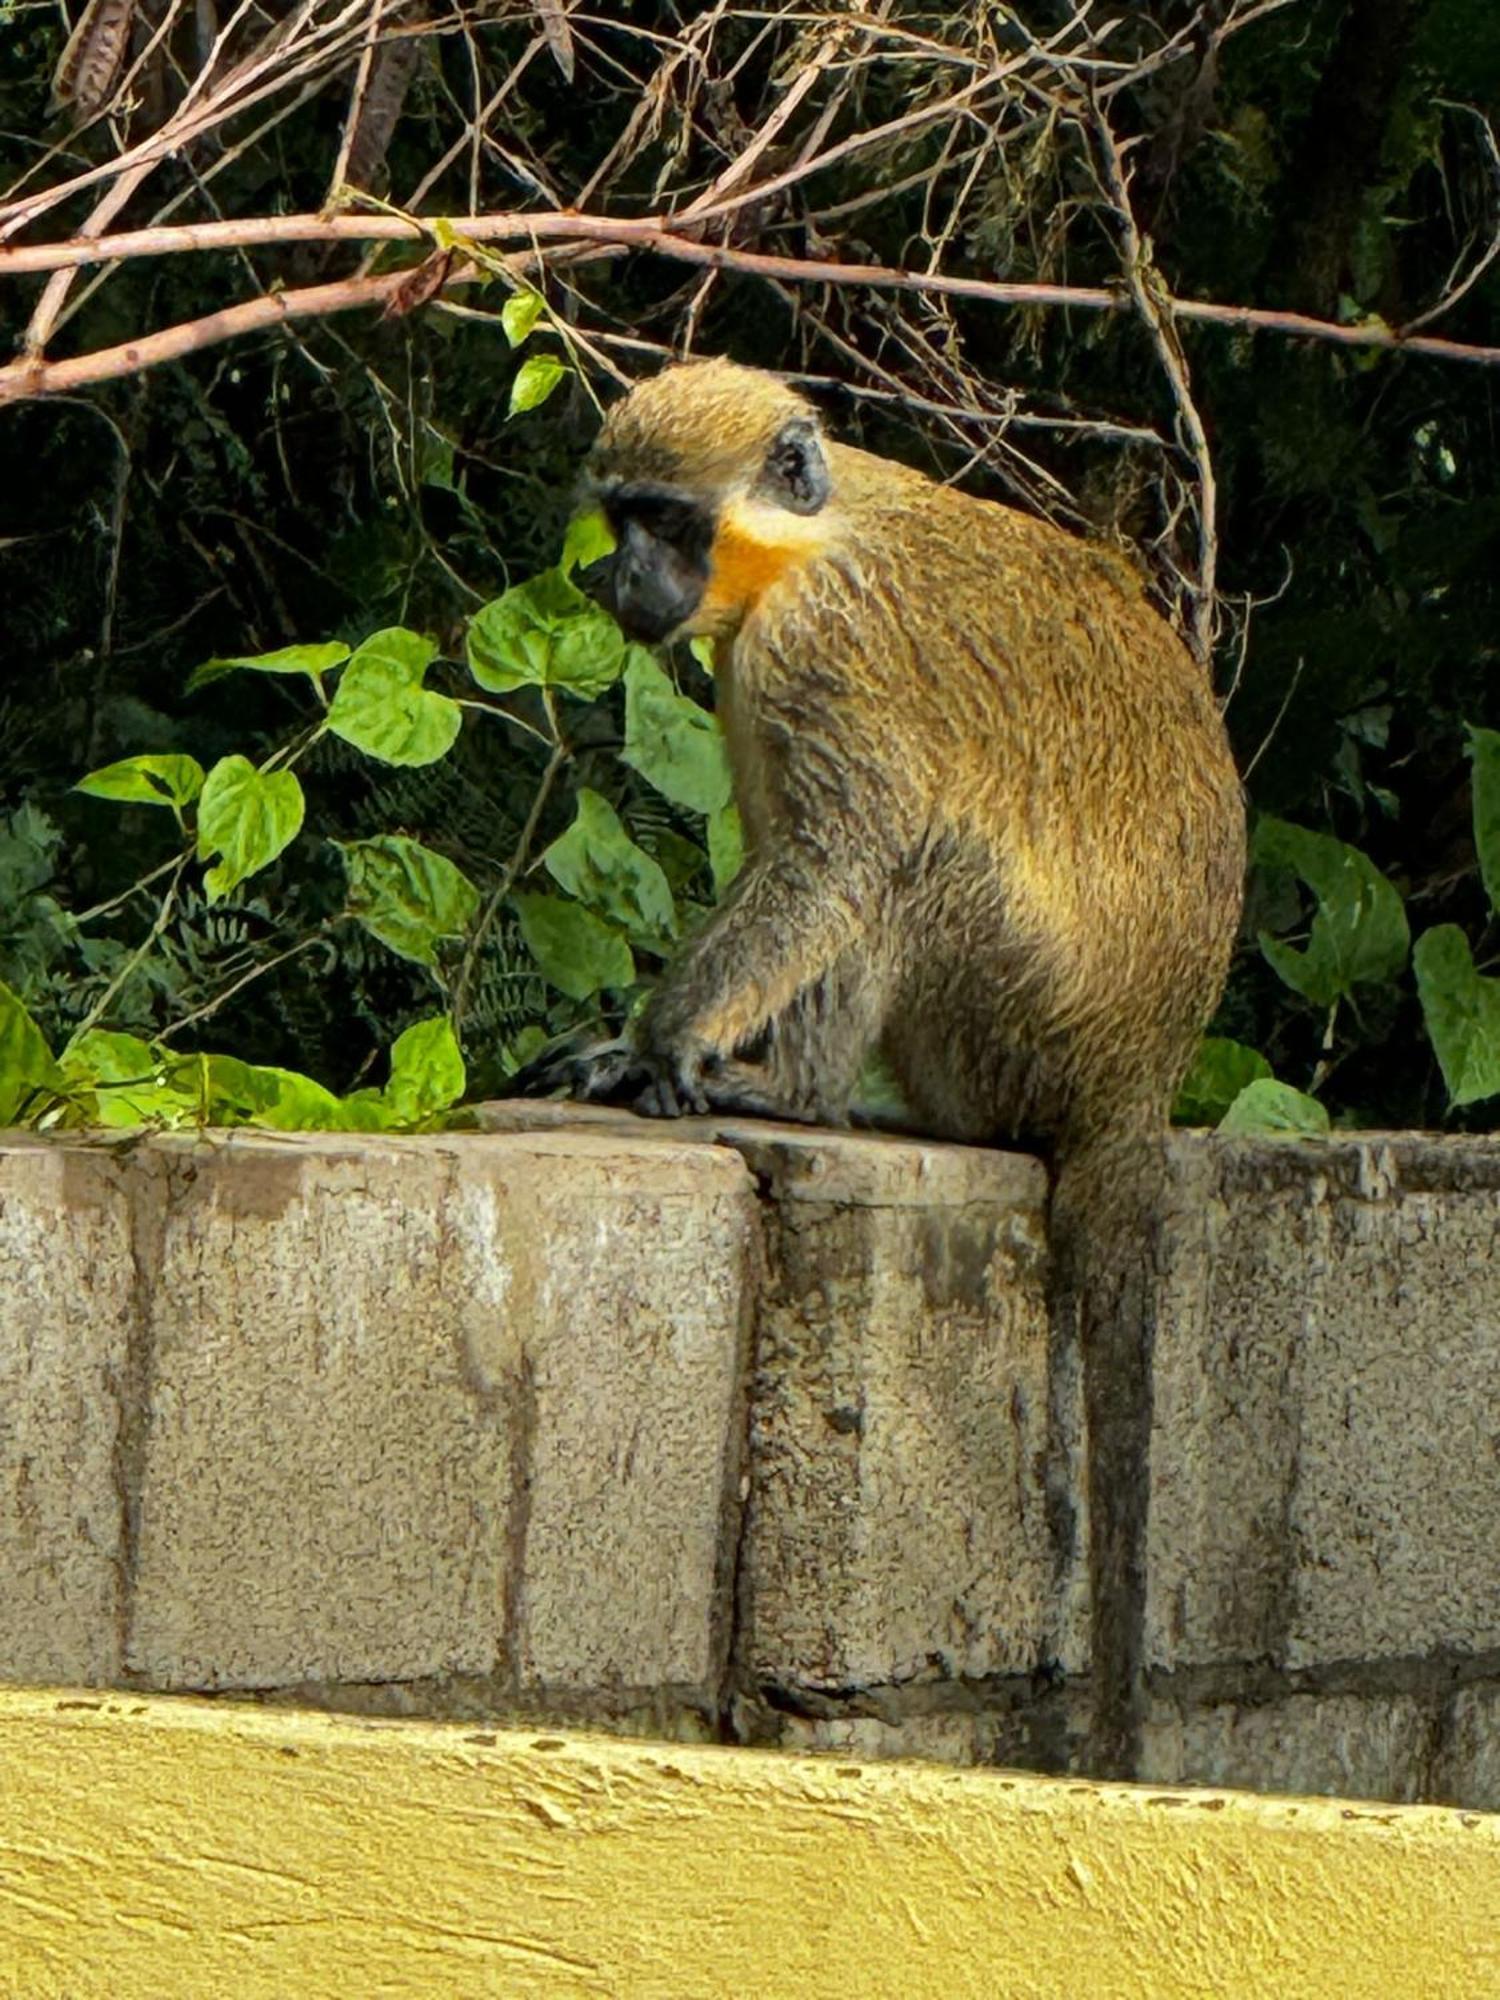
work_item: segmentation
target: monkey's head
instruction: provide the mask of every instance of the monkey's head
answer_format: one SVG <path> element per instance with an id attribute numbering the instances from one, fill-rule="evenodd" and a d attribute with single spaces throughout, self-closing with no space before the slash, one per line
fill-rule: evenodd
<path id="1" fill-rule="evenodd" d="M 770 375 L 719 359 L 675 366 L 638 386 L 610 414 L 587 464 L 585 505 L 601 506 L 616 540 L 615 550 L 577 575 L 579 586 L 612 613 L 630 638 L 653 644 L 674 635 L 731 631 L 785 566 L 812 553 L 825 539 L 820 517 L 831 497 L 831 482 L 816 413 L 803 398 Z"/>

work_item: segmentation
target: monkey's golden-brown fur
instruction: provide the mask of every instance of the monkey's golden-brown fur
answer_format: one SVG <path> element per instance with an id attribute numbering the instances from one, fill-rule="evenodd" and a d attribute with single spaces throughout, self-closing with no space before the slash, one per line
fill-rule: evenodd
<path id="1" fill-rule="evenodd" d="M 880 1046 L 921 1131 L 965 1140 L 1041 1140 L 1067 1158 L 1099 1140 L 1158 1130 L 1223 982 L 1240 904 L 1245 830 L 1240 787 L 1208 681 L 1121 558 L 1022 513 L 968 496 L 859 449 L 820 441 L 830 492 L 816 512 L 789 511 L 766 497 L 761 468 L 789 422 L 816 428 L 809 405 L 772 376 L 717 360 L 673 368 L 638 387 L 610 414 L 590 465 L 600 491 L 645 480 L 700 499 L 714 522 L 706 588 L 686 629 L 717 638 L 717 696 L 747 838 L 747 864 L 727 900 L 671 968 L 641 1022 L 641 1060 L 667 1063 L 688 1079 L 688 1097 L 835 1121 L 844 1114 L 867 1050 Z"/>

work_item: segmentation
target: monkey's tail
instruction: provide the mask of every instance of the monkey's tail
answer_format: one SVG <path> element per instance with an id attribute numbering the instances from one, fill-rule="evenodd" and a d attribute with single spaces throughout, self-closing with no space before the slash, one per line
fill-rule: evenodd
<path id="1" fill-rule="evenodd" d="M 1137 1776 L 1145 1705 L 1144 1607 L 1152 1418 L 1151 1394 L 1160 1211 L 1167 1166 L 1165 1134 L 1143 1130 L 1111 1134 L 1063 1152 L 1057 1165 L 1051 1203 L 1054 1339 L 1069 1365 L 1081 1368 L 1087 1439 L 1088 1539 L 1094 1692 L 1090 1769 L 1095 1776 Z"/>

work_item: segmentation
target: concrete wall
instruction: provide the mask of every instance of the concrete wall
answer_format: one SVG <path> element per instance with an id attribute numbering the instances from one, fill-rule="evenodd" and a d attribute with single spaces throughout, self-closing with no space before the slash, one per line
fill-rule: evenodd
<path id="1" fill-rule="evenodd" d="M 504 1106 L 488 1132 L 422 1140 L 237 1134 L 113 1146 L 15 1137 L 0 1145 L 0 1679 L 246 1694 L 376 1712 L 580 1722 L 635 1732 L 1087 1772 L 1109 1766 L 1162 1784 L 1201 1783 L 1500 1806 L 1500 1144 L 1408 1137 L 1283 1144 L 1175 1137 L 1155 1157 L 1158 1188 L 1142 1238 L 1146 1388 L 1112 1416 L 1047 1307 L 1046 1177 L 1027 1157 L 769 1126 L 655 1125 L 612 1114 Z"/>

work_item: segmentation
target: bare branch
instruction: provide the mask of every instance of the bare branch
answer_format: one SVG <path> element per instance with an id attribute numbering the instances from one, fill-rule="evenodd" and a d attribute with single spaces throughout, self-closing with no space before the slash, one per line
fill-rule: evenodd
<path id="1" fill-rule="evenodd" d="M 1178 441 L 1192 462 L 1196 479 L 1197 574 L 1188 584 L 1187 637 L 1195 655 L 1205 668 L 1211 664 L 1217 619 L 1217 483 L 1205 428 L 1192 391 L 1190 371 L 1173 323 L 1176 305 L 1150 261 L 1148 247 L 1141 238 L 1130 199 L 1129 182 L 1118 143 L 1108 121 L 1095 106 L 1092 127 L 1105 189 L 1119 226 L 1123 270 L 1135 307 L 1148 332 L 1172 392 Z"/>

